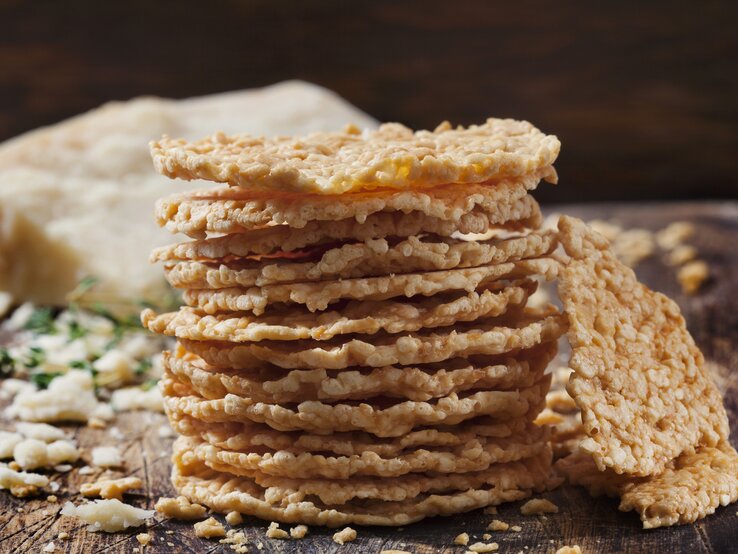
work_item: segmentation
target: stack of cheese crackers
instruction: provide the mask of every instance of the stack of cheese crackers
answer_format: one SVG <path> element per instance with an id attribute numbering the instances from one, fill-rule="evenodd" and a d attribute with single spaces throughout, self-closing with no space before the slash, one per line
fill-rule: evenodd
<path id="1" fill-rule="evenodd" d="M 543 179 L 555 181 L 554 163 L 560 142 L 525 122 L 490 119 L 484 125 L 452 129 L 449 124 L 417 133 L 394 123 L 364 133 L 355 128 L 297 138 L 266 139 L 219 135 L 193 144 L 166 138 L 152 145 L 156 169 L 173 178 L 214 180 L 228 186 L 163 199 L 156 210 L 160 225 L 197 239 L 154 251 L 153 259 L 164 262 L 169 283 L 182 290 L 187 305 L 174 313 L 143 312 L 143 323 L 153 331 L 178 338 L 178 350 L 165 354 L 164 397 L 171 424 L 182 435 L 175 443 L 173 481 L 180 493 L 219 512 L 235 511 L 281 521 L 331 525 L 358 524 L 402 525 L 428 516 L 450 514 L 523 498 L 554 485 L 549 429 L 532 423 L 544 405 L 551 378 L 544 372 L 566 327 L 565 317 L 553 308 L 535 309 L 525 306 L 540 277 L 553 279 L 559 266 L 550 255 L 557 245 L 555 233 L 534 230 L 542 223 L 539 207 L 529 193 Z"/>
<path id="2" fill-rule="evenodd" d="M 566 455 L 555 464 L 560 474 L 593 490 L 622 496 L 621 509 L 638 509 L 647 527 L 689 522 L 738 497 L 738 457 L 728 442 L 727 418 L 719 395 L 675 303 L 639 284 L 632 271 L 617 261 L 605 240 L 577 220 L 562 217 L 558 230 L 542 231 L 539 207 L 529 193 L 543 179 L 554 183 L 559 141 L 525 122 L 490 119 L 484 125 L 414 132 L 396 123 L 365 132 L 349 127 L 343 132 L 268 139 L 218 134 L 196 143 L 165 138 L 151 145 L 156 169 L 172 178 L 213 180 L 224 186 L 162 199 L 156 209 L 160 225 L 195 239 L 154 251 L 153 259 L 164 263 L 168 281 L 182 292 L 187 305 L 174 313 L 143 312 L 142 320 L 150 330 L 178 338 L 177 350 L 165 354 L 164 396 L 167 413 L 179 437 L 175 443 L 173 481 L 179 493 L 218 512 L 237 512 L 290 523 L 402 525 L 430 516 L 452 514 L 523 498 L 559 484 L 552 467 L 552 447 Z M 565 438 L 574 451 L 565 451 L 540 415 L 551 383 L 546 368 L 557 352 L 557 340 L 566 332 L 573 351 L 567 388 L 581 414 L 581 424 Z M 528 305 L 539 280 L 558 278 L 564 310 Z"/>

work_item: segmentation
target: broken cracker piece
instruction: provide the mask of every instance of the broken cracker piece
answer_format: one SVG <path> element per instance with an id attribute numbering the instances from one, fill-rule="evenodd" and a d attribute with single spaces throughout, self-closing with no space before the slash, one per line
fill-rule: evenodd
<path id="1" fill-rule="evenodd" d="M 207 519 L 194 524 L 193 528 L 197 537 L 204 538 L 218 538 L 225 537 L 226 533 L 225 529 L 221 523 L 213 517 Z"/>
<path id="2" fill-rule="evenodd" d="M 200 519 L 204 517 L 206 513 L 206 508 L 200 504 L 192 503 L 184 496 L 178 496 L 177 498 L 163 497 L 158 500 L 155 505 L 155 510 L 166 517 L 179 520 L 191 520 Z"/>
<path id="3" fill-rule="evenodd" d="M 137 477 L 127 477 L 123 478 L 110 480 L 102 480 L 92 483 L 86 483 L 81 485 L 80 492 L 83 496 L 88 497 L 98 496 L 104 499 L 115 499 L 122 500 L 123 494 L 132 489 L 136 489 L 141 488 L 143 484 L 141 479 Z"/>
<path id="4" fill-rule="evenodd" d="M 357 538 L 357 531 L 349 527 L 347 527 L 342 530 L 334 534 L 332 538 L 334 542 L 338 543 L 340 545 L 353 541 Z"/>
<path id="5" fill-rule="evenodd" d="M 709 268 L 703 260 L 695 260 L 687 263 L 678 270 L 677 274 L 677 278 L 685 294 L 693 294 L 697 292 L 702 285 L 709 277 Z"/>
<path id="6" fill-rule="evenodd" d="M 279 523 L 275 522 L 271 522 L 266 532 L 267 538 L 274 539 L 286 539 L 290 537 L 289 533 L 279 527 Z"/>
<path id="7" fill-rule="evenodd" d="M 557 505 L 546 499 L 536 498 L 528 501 L 520 507 L 521 514 L 526 516 L 533 515 L 538 515 L 548 513 L 558 513 L 559 509 Z"/>

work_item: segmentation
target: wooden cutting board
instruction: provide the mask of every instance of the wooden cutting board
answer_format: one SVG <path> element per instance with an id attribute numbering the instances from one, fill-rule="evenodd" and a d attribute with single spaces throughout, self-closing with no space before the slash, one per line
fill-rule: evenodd
<path id="1" fill-rule="evenodd" d="M 659 229 L 675 219 L 693 221 L 698 233 L 689 241 L 698 248 L 700 257 L 709 263 L 712 279 L 694 297 L 682 294 L 675 277 L 675 271 L 656 256 L 641 263 L 636 270 L 644 283 L 675 298 L 682 307 L 690 329 L 716 374 L 732 423 L 734 444 L 738 443 L 738 256 L 738 202 L 712 203 L 596 204 L 552 207 L 548 212 L 557 211 L 589 219 L 598 218 L 616 220 L 628 227 Z M 585 553 L 626 552 L 638 553 L 665 552 L 738 552 L 738 504 L 719 509 L 715 514 L 691 525 L 644 531 L 636 514 L 618 512 L 616 499 L 592 499 L 579 488 L 564 487 L 547 495 L 561 508 L 557 515 L 520 517 L 518 502 L 500 507 L 497 518 L 522 528 L 521 532 L 492 533 L 501 553 L 553 553 L 559 546 L 578 544 Z M 79 502 L 79 484 L 94 480 L 95 475 L 81 476 L 74 472 L 65 476 L 52 476 L 63 484 L 57 505 L 41 500 L 22 501 L 0 491 L 0 553 L 38 552 L 52 540 L 57 546 L 56 552 L 81 553 L 130 553 L 139 545 L 134 536 L 143 529 L 116 534 L 88 533 L 83 524 L 58 515 L 64 500 Z M 477 511 L 455 517 L 430 519 L 404 528 L 358 528 L 358 540 L 341 547 L 330 540 L 334 531 L 311 527 L 309 536 L 301 541 L 268 540 L 264 535 L 267 523 L 247 518 L 242 530 L 249 536 L 249 552 L 355 552 L 378 553 L 383 550 L 396 549 L 414 553 L 462 552 L 466 549 L 453 544 L 454 537 L 463 531 L 469 533 L 473 542 L 480 539 L 492 517 Z M 124 453 L 126 473 L 143 478 L 146 493 L 128 496 L 128 502 L 151 509 L 159 496 L 174 494 L 169 482 L 169 449 L 173 439 L 159 437 L 159 428 L 166 423 L 163 415 L 146 413 L 121 414 L 115 424 L 123 438 L 113 439 L 109 430 L 69 427 L 81 447 L 87 450 L 98 445 L 117 444 Z M 159 520 L 147 530 L 155 539 L 146 549 L 146 553 L 231 553 L 228 546 L 196 538 L 190 524 Z M 61 530 L 70 533 L 67 542 L 55 539 Z"/>

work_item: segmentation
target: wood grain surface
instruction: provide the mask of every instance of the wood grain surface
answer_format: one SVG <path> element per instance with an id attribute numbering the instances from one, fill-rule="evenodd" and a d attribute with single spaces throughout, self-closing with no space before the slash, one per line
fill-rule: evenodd
<path id="1" fill-rule="evenodd" d="M 432 128 L 445 119 L 462 124 L 477 123 L 490 116 L 523 118 L 560 137 L 564 146 L 557 168 L 567 188 L 540 190 L 540 199 L 555 201 L 738 197 L 738 32 L 738 1 L 673 2 L 668 0 L 600 2 L 567 0 L 550 4 L 527 0 L 512 2 L 481 0 L 434 1 L 258 0 L 103 1 L 3 0 L 0 4 L 0 140 L 41 125 L 53 123 L 109 101 L 150 94 L 176 98 L 266 85 L 283 79 L 302 78 L 329 87 L 382 121 L 399 121 L 414 127 Z"/>
<path id="2" fill-rule="evenodd" d="M 713 277 L 696 296 L 685 296 L 680 291 L 673 271 L 657 257 L 641 262 L 636 271 L 647 284 L 674 297 L 681 305 L 690 328 L 715 373 L 731 419 L 733 444 L 738 443 L 738 203 L 629 204 L 572 205 L 551 207 L 550 211 L 560 211 L 586 218 L 612 218 L 627 226 L 660 229 L 673 220 L 690 220 L 697 226 L 697 234 L 690 242 L 699 248 L 700 256 L 709 263 Z M 618 512 L 615 499 L 592 499 L 581 488 L 563 487 L 547 495 L 559 505 L 560 513 L 546 516 L 521 517 L 518 503 L 501 506 L 497 518 L 522 527 L 521 533 L 495 533 L 493 539 L 500 544 L 500 553 L 535 552 L 553 553 L 559 546 L 577 544 L 587 553 L 627 552 L 632 553 L 726 553 L 738 550 L 738 504 L 718 509 L 716 513 L 692 525 L 644 531 L 636 514 Z M 83 524 L 57 514 L 65 500 L 79 501 L 79 484 L 96 479 L 97 475 L 79 476 L 76 472 L 52 477 L 63 483 L 56 505 L 42 500 L 19 500 L 4 492 L 0 493 L 0 553 L 38 552 L 53 539 L 60 553 L 130 553 L 139 546 L 134 536 L 143 529 L 118 534 L 88 533 Z M 309 537 L 298 542 L 265 539 L 266 523 L 247 517 L 242 530 L 249 536 L 249 552 L 351 552 L 376 553 L 389 548 L 415 553 L 464 552 L 464 548 L 453 545 L 454 536 L 465 531 L 478 541 L 492 517 L 477 511 L 455 517 L 430 519 L 404 528 L 360 528 L 357 540 L 342 547 L 331 541 L 332 530 L 311 528 Z M 168 480 L 170 439 L 160 438 L 159 429 L 166 420 L 159 414 L 137 413 L 120 415 L 114 424 L 124 437 L 112 439 L 110 430 L 69 427 L 84 450 L 100 445 L 117 444 L 125 454 L 125 474 L 142 477 L 146 491 L 126 497 L 130 503 L 151 509 L 158 496 L 174 494 Z M 231 553 L 227 546 L 194 537 L 191 524 L 158 520 L 147 529 L 155 538 L 145 552 L 168 554 L 183 553 Z M 70 533 L 69 541 L 55 540 L 61 530 Z"/>

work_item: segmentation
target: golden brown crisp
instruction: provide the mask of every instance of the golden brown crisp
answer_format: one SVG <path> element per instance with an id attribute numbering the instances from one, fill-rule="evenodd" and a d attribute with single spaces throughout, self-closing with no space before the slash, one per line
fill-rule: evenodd
<path id="1" fill-rule="evenodd" d="M 207 511 L 205 507 L 195 503 L 191 503 L 185 496 L 178 496 L 177 498 L 163 497 L 158 500 L 155 505 L 156 511 L 169 518 L 181 520 L 191 520 L 200 519 L 204 517 Z"/>
<path id="2" fill-rule="evenodd" d="M 122 500 L 122 495 L 132 489 L 137 489 L 142 487 L 142 480 L 137 477 L 128 477 L 112 480 L 102 480 L 92 483 L 86 483 L 81 485 L 80 492 L 83 496 L 88 497 L 98 496 L 104 499 L 115 499 Z"/>
<path id="3" fill-rule="evenodd" d="M 570 365 L 573 370 L 567 389 L 581 410 L 586 437 L 579 446 L 593 457 L 599 469 L 612 468 L 615 472 L 643 476 L 659 473 L 676 457 L 699 446 L 715 446 L 727 437 L 728 423 L 721 397 L 704 365 L 704 359 L 687 329 L 678 307 L 673 301 L 639 283 L 632 271 L 617 260 L 604 238 L 586 227 L 582 221 L 563 216 L 559 222 L 560 240 L 571 259 L 560 274 L 559 291 L 569 322 L 569 340 L 572 346 Z"/>
<path id="4" fill-rule="evenodd" d="M 220 133 L 196 142 L 172 139 L 166 136 L 151 143 L 151 153 L 156 169 L 165 176 L 190 180 L 202 179 L 225 183 L 251 190 L 287 191 L 308 193 L 339 194 L 366 189 L 424 187 L 449 183 L 469 184 L 482 182 L 494 178 L 525 175 L 551 166 L 559 153 L 560 143 L 555 136 L 544 134 L 528 122 L 490 118 L 484 124 L 453 128 L 446 121 L 434 131 L 413 131 L 397 123 L 384 124 L 377 130 L 360 132 L 352 126 L 341 132 L 320 132 L 301 137 L 258 138 L 247 135 L 227 136 Z"/>

